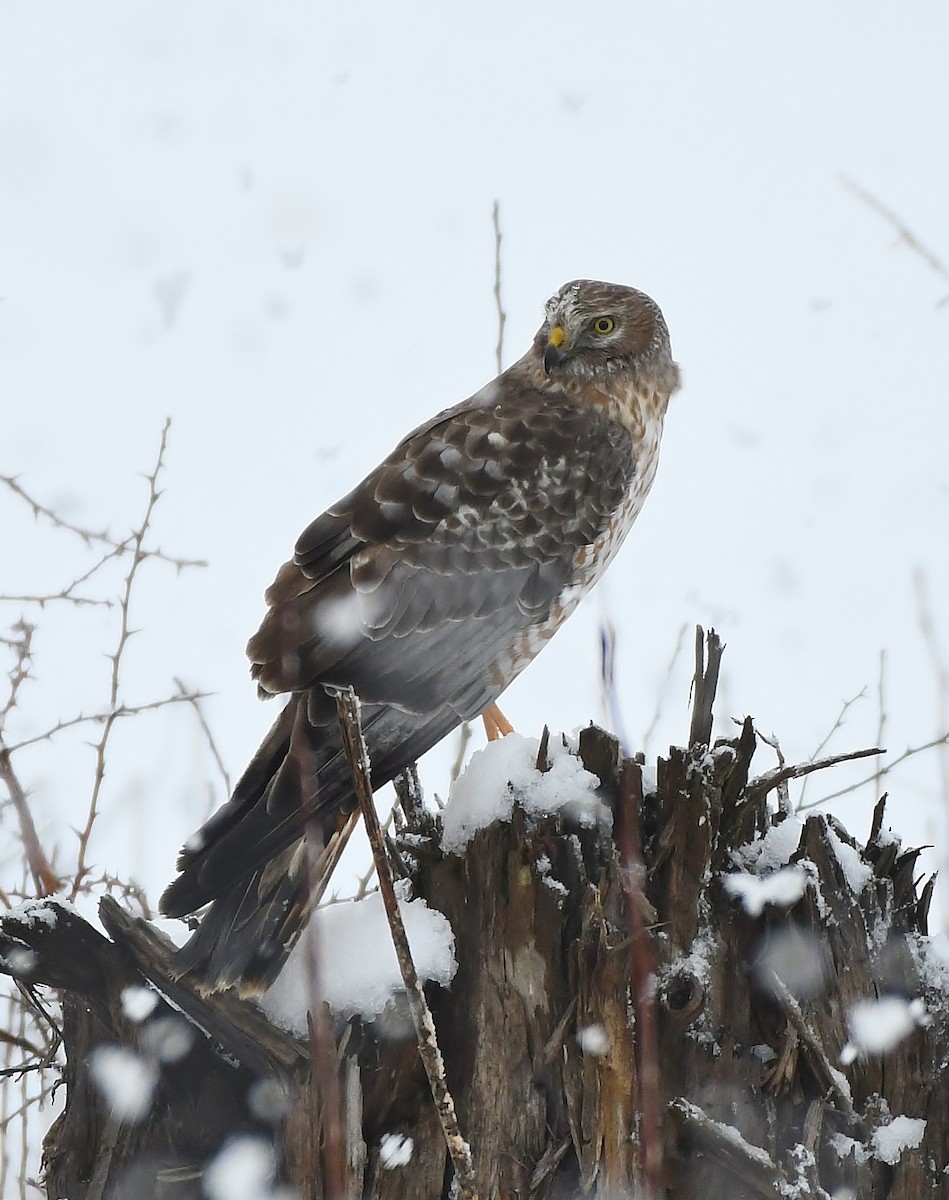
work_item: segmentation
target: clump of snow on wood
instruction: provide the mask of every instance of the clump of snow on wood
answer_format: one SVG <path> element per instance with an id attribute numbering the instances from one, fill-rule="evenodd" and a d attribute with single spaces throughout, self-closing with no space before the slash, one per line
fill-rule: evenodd
<path id="1" fill-rule="evenodd" d="M 511 734 L 493 742 L 473 755 L 464 773 L 453 784 L 443 816 L 442 847 L 448 853 L 461 853 L 476 832 L 498 820 L 509 820 L 516 801 L 528 812 L 539 815 L 563 811 L 584 825 L 610 827 L 610 812 L 595 795 L 600 780 L 584 768 L 558 735 L 550 735 L 548 750 L 549 771 L 543 772 L 536 767 L 539 745 L 538 739 Z"/>
<path id="2" fill-rule="evenodd" d="M 151 1014 L 158 1003 L 158 994 L 150 988 L 133 984 L 123 989 L 120 998 L 123 1014 L 130 1020 L 136 1023 L 141 1023 Z"/>
<path id="3" fill-rule="evenodd" d="M 563 900 L 568 894 L 568 888 L 552 874 L 553 867 L 549 855 L 543 854 L 535 860 L 535 866 L 539 876 L 546 887 L 557 895 L 558 906 L 562 905 Z"/>
<path id="4" fill-rule="evenodd" d="M 744 872 L 729 874 L 724 879 L 724 888 L 731 894 L 740 898 L 746 912 L 753 917 L 758 917 L 769 903 L 788 908 L 802 898 L 807 885 L 807 875 L 800 866 L 793 866 L 783 868 L 769 875 L 759 876 Z"/>
<path id="5" fill-rule="evenodd" d="M 370 1019 L 381 1014 L 393 996 L 403 991 L 403 983 L 380 893 L 375 893 L 359 901 L 349 901 L 323 906 L 314 916 L 320 953 L 319 972 L 324 999 L 335 1013 L 347 1017 L 357 1014 Z M 431 980 L 448 987 L 457 969 L 452 929 L 447 919 L 420 899 L 398 903 L 418 976 L 422 982 Z M 309 934 L 306 930 L 292 952 L 283 971 L 259 1004 L 273 1023 L 305 1037 L 307 1030 L 306 1015 L 311 1003 Z"/>
<path id="6" fill-rule="evenodd" d="M 787 865 L 792 855 L 798 850 L 804 827 L 802 822 L 796 816 L 789 816 L 775 825 L 771 826 L 763 836 L 735 850 L 732 855 L 735 864 L 759 874 L 774 871 Z"/>
<path id="7" fill-rule="evenodd" d="M 25 925 L 35 928 L 42 926 L 52 929 L 56 926 L 59 916 L 58 908 L 75 915 L 79 915 L 76 905 L 64 895 L 54 894 L 40 899 L 31 899 L 9 909 L 5 914 L 7 918 L 15 920 Z"/>
<path id="8" fill-rule="evenodd" d="M 910 1001 L 898 996 L 887 996 L 877 999 L 861 1000 L 852 1005 L 847 1015 L 850 1040 L 841 1051 L 840 1061 L 845 1064 L 852 1063 L 860 1053 L 880 1055 L 893 1048 L 918 1026 L 929 1023 L 923 1001 L 918 998 Z"/>
<path id="9" fill-rule="evenodd" d="M 900 1115 L 879 1126 L 872 1134 L 869 1140 L 869 1146 L 847 1135 L 838 1132 L 830 1138 L 830 1144 L 843 1161 L 852 1154 L 856 1163 L 861 1164 L 873 1156 L 889 1165 L 896 1165 L 905 1149 L 914 1149 L 920 1145 L 924 1136 L 927 1122 L 923 1119 Z"/>
<path id="10" fill-rule="evenodd" d="M 875 1157 L 890 1165 L 895 1165 L 899 1160 L 904 1150 L 917 1148 L 922 1141 L 927 1123 L 925 1119 L 908 1117 L 901 1115 L 893 1118 L 886 1124 L 876 1129 L 872 1135 L 871 1144 Z"/>
<path id="11" fill-rule="evenodd" d="M 414 1149 L 414 1142 L 412 1138 L 398 1133 L 390 1133 L 383 1136 L 380 1143 L 379 1154 L 380 1165 L 385 1169 L 392 1169 L 407 1165 L 411 1160 Z"/>
<path id="12" fill-rule="evenodd" d="M 122 1047 L 113 1045 L 103 1045 L 94 1049 L 90 1058 L 90 1071 L 93 1080 L 111 1109 L 114 1116 L 123 1121 L 134 1124 L 145 1118 L 150 1110 L 158 1078 L 158 1068 L 154 1062 Z"/>
<path id="13" fill-rule="evenodd" d="M 262 1139 L 244 1136 L 229 1141 L 210 1162 L 203 1172 L 203 1188 L 209 1200 L 290 1200 L 298 1194 L 286 1187 L 273 1188 L 275 1164 L 272 1148 Z"/>
<path id="14" fill-rule="evenodd" d="M 872 867 L 863 860 L 858 850 L 844 841 L 833 828 L 827 827 L 827 833 L 828 839 L 847 882 L 854 894 L 858 895 L 873 877 Z"/>

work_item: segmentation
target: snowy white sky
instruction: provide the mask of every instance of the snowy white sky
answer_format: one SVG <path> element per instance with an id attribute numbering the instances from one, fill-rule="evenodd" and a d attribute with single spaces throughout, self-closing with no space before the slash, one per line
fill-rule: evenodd
<path id="1" fill-rule="evenodd" d="M 595 646 L 604 604 L 619 627 L 619 688 L 629 739 L 640 746 L 682 627 L 689 631 L 647 750 L 654 754 L 686 735 L 692 625 L 715 625 L 727 644 L 718 716 L 752 714 L 794 760 L 811 756 L 846 701 L 867 687 L 828 749 L 844 751 L 876 741 L 879 651 L 887 651 L 886 742 L 896 754 L 941 732 L 935 669 L 920 628 L 913 572 L 922 572 L 948 664 L 949 404 L 949 285 L 840 182 L 847 175 L 893 210 L 945 261 L 949 259 L 949 10 L 944 3 L 724 4 L 404 4 L 94 3 L 46 10 L 0 0 L 0 468 L 77 524 L 123 532 L 137 521 L 165 416 L 174 421 L 153 537 L 170 554 L 208 559 L 208 569 L 180 574 L 152 562 L 143 571 L 121 692 L 129 704 L 172 693 L 174 676 L 214 693 L 206 712 L 232 775 L 241 771 L 277 710 L 257 703 L 242 650 L 262 615 L 262 592 L 304 525 L 366 473 L 413 424 L 475 390 L 494 374 L 493 199 L 501 201 L 507 363 L 522 353 L 557 285 L 582 275 L 640 286 L 663 306 L 686 384 L 670 410 L 658 479 L 640 522 L 605 582 L 509 694 L 504 709 L 525 734 L 600 718 Z M 193 714 L 175 710 L 127 724 L 115 734 L 95 858 L 105 868 L 143 880 L 153 893 L 170 877 L 177 848 L 223 791 Z M 54 607 L 39 615 L 34 680 L 8 726 L 13 741 L 106 702 L 115 613 Z M 57 590 L 92 564 L 90 553 L 0 490 L 1 593 Z M 87 730 L 16 758 L 46 839 L 68 855 L 92 785 Z M 949 856 L 939 756 L 916 757 L 891 776 L 891 822 L 909 842 L 935 842 L 930 869 Z M 869 789 L 835 807 L 857 836 L 866 837 L 873 796 Z M 423 778 L 443 794 L 453 746 L 430 757 Z M 865 774 L 858 768 L 811 780 L 809 800 Z M 4 634 L 23 606 L 0 605 Z M 117 571 L 92 592 L 118 594 Z"/>

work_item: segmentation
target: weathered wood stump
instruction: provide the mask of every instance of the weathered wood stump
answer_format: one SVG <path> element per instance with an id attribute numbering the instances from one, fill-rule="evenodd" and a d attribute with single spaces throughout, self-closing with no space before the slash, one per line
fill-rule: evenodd
<path id="1" fill-rule="evenodd" d="M 477 832 L 461 857 L 442 852 L 438 817 L 423 816 L 402 843 L 413 891 L 447 916 L 454 930 L 458 970 L 450 989 L 427 988 L 448 1081 L 472 1153 L 478 1194 L 484 1198 L 642 1195 L 643 1168 L 651 1153 L 654 1194 L 676 1200 L 840 1196 L 894 1200 L 949 1194 L 948 988 L 928 950 L 926 919 L 930 889 L 917 896 L 914 853 L 884 830 L 881 799 L 867 846 L 860 846 L 831 818 L 815 813 L 803 822 L 773 796 L 795 768 L 749 779 L 756 738 L 750 719 L 736 738 L 709 745 L 711 694 L 688 747 L 670 749 L 638 808 L 643 871 L 622 856 L 611 833 L 558 816 L 531 817 L 515 806 L 513 818 Z M 53 900 L 43 912 L 4 918 L 1 947 L 8 972 L 63 991 L 66 1105 L 45 1143 L 48 1195 L 71 1199 L 205 1196 L 201 1171 L 229 1139 L 246 1134 L 273 1146 L 278 1177 L 308 1200 L 323 1197 L 324 1109 L 308 1046 L 270 1025 L 254 1005 L 170 981 L 166 940 L 106 898 L 100 911 L 111 942 Z M 384 1022 L 336 1021 L 335 1040 L 346 1142 L 346 1197 L 443 1198 L 451 1192 L 452 1172 L 417 1052 L 396 1004 Z M 117 1122 L 90 1076 L 88 1052 L 101 1042 L 123 1046 L 159 1065 L 159 1083 L 147 1115 L 136 1124 Z M 853 1004 L 883 996 L 922 999 L 929 1016 L 887 1051 L 841 1061 Z M 611 737 L 590 727 L 578 751 L 620 817 L 620 753 Z M 744 903 L 725 881 L 739 872 L 766 880 L 783 864 L 798 867 L 799 888 L 778 902 Z M 146 982 L 158 989 L 158 1004 L 144 1020 L 131 1020 L 122 1005 L 123 990 Z M 188 1030 L 188 1052 L 164 1061 L 155 1035 L 161 1024 Z M 389 1133 L 412 1138 L 412 1158 L 398 1166 L 379 1149 Z M 646 933 L 629 926 L 632 902 Z"/>

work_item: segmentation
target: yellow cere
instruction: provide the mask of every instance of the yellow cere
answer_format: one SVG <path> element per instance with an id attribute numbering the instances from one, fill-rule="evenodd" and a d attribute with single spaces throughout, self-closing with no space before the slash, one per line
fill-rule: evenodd
<path id="1" fill-rule="evenodd" d="M 556 325 L 551 328 L 549 335 L 548 342 L 559 350 L 565 342 L 566 336 L 564 327 L 560 325 Z"/>

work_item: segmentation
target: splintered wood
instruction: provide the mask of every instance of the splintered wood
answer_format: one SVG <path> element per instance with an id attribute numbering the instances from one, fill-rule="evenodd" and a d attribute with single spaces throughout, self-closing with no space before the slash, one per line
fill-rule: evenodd
<path id="1" fill-rule="evenodd" d="M 692 739 L 649 766 L 622 760 L 615 738 L 591 727 L 580 737 L 579 754 L 613 813 L 615 827 L 529 812 L 514 799 L 512 815 L 474 833 L 462 854 L 443 851 L 440 817 L 420 804 L 417 788 L 402 788 L 409 802 L 392 847 L 407 889 L 446 916 L 453 929 L 458 970 L 449 989 L 425 985 L 424 1035 L 452 1098 L 465 1191 L 484 1200 L 635 1196 L 669 1200 L 751 1200 L 762 1197 L 853 1195 L 861 1200 L 909 1200 L 945 1193 L 949 1116 L 943 1064 L 949 1059 L 948 979 L 926 936 L 931 885 L 916 890 L 916 855 L 888 831 L 881 799 L 865 846 L 827 815 L 795 813 L 786 793 L 788 782 L 829 762 L 751 772 L 759 739 L 749 718 L 728 738 L 713 738 L 712 702 L 722 653 L 712 633 L 697 640 Z M 159 933 L 106 900 L 101 913 L 111 942 L 51 899 L 41 911 L 3 917 L 0 948 L 24 985 L 49 984 L 65 990 L 66 1103 L 46 1142 L 48 1195 L 83 1200 L 98 1196 L 202 1196 L 201 1171 L 236 1133 L 254 1135 L 273 1148 L 277 1179 L 303 1200 L 340 1200 L 324 1187 L 325 1128 L 308 1048 L 233 995 L 214 996 L 170 975 L 170 950 Z M 338 1076 L 347 1154 L 338 1191 L 349 1200 L 446 1200 L 455 1185 L 445 1138 L 401 996 L 380 1019 L 335 1018 L 327 1033 Z M 162 1066 L 150 1114 L 138 1125 L 117 1125 L 89 1074 L 87 1052 L 105 1041 L 145 1055 L 154 1021 L 187 1021 L 192 1049 L 176 1063 Z M 853 1013 L 882 999 L 901 1009 L 905 1028 L 882 1047 L 861 1039 Z M 122 990 L 147 980 L 159 991 L 155 1010 L 139 1024 L 122 1013 Z M 562 749 L 552 734 L 539 760 L 539 781 Z"/>

